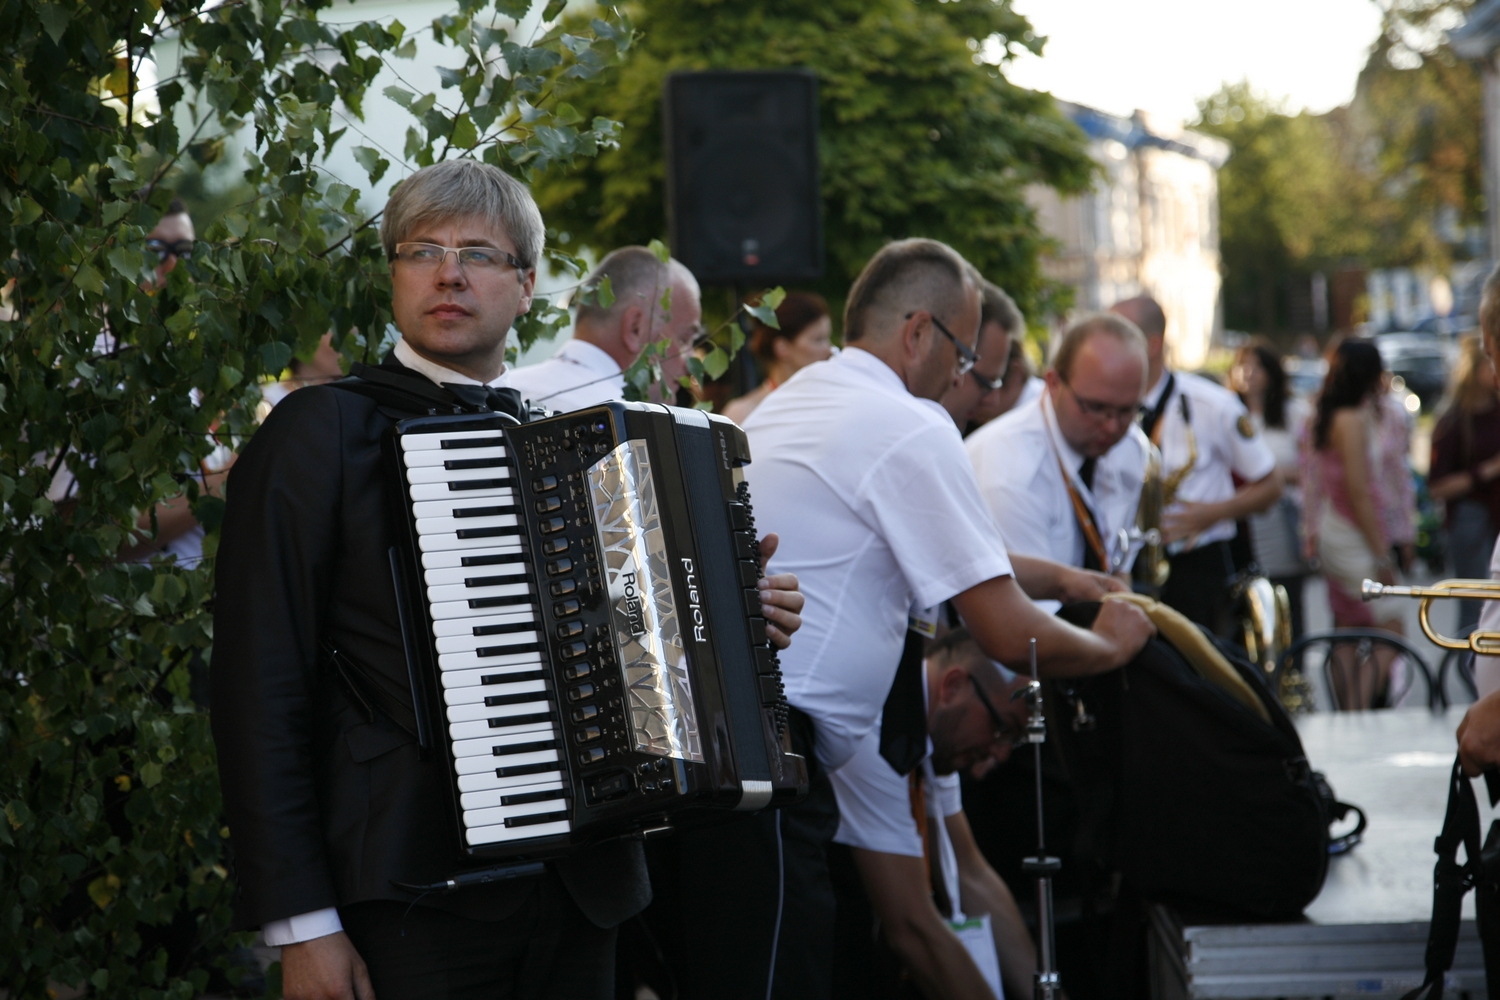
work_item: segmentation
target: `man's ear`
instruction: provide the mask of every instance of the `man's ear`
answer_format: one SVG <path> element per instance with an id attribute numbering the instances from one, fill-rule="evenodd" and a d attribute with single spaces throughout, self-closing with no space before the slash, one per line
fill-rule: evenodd
<path id="1" fill-rule="evenodd" d="M 536 275 L 535 269 L 526 271 L 526 276 L 521 282 L 522 296 L 518 303 L 517 312 L 518 316 L 529 312 L 534 294 Z"/>
<path id="2" fill-rule="evenodd" d="M 904 321 L 899 333 L 902 343 L 904 357 L 909 367 L 916 366 L 923 361 L 926 351 L 924 344 L 923 327 L 924 322 L 930 323 L 925 313 L 919 312 Z"/>
<path id="3" fill-rule="evenodd" d="M 968 684 L 968 674 L 961 666 L 949 666 L 939 675 L 938 686 L 939 703 L 945 705 L 949 705 L 964 696 L 964 689 Z"/>
<path id="4" fill-rule="evenodd" d="M 1055 369 L 1049 367 L 1043 375 L 1044 380 L 1049 390 L 1055 393 L 1058 387 L 1061 383 L 1061 378 Z"/>
<path id="5" fill-rule="evenodd" d="M 638 358 L 650 342 L 650 324 L 645 312 L 639 305 L 632 305 L 623 310 L 620 317 L 618 330 L 622 347 L 633 359 Z"/>

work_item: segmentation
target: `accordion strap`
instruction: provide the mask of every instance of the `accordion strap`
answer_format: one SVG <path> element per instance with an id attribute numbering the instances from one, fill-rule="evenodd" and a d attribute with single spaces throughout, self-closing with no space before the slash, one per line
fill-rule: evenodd
<path id="1" fill-rule="evenodd" d="M 1425 956 L 1426 976 L 1423 985 L 1405 995 L 1401 1000 L 1442 1000 L 1447 973 L 1452 967 L 1459 937 L 1463 896 L 1471 889 L 1476 889 L 1476 915 L 1485 963 L 1488 995 L 1492 1000 L 1500 1000 L 1500 822 L 1494 823 L 1481 850 L 1478 807 L 1470 781 L 1465 777 L 1457 760 L 1449 778 L 1449 796 L 1443 828 L 1434 845 L 1438 857 L 1434 874 L 1434 902 Z M 1462 843 L 1466 860 L 1460 865 L 1457 860 L 1457 850 Z M 1493 794 L 1497 787 L 1491 775 L 1485 775 Z"/>

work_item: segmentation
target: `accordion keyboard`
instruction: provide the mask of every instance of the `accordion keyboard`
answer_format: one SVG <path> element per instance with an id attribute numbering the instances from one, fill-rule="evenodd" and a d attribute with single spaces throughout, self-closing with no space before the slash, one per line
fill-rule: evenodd
<path id="1" fill-rule="evenodd" d="M 570 831 L 553 701 L 547 674 L 546 647 L 539 634 L 535 580 L 523 541 L 524 523 L 518 509 L 511 462 L 502 435 L 496 430 L 403 435 L 401 444 L 441 682 L 443 708 L 460 794 L 461 821 L 470 846 L 561 834 Z"/>

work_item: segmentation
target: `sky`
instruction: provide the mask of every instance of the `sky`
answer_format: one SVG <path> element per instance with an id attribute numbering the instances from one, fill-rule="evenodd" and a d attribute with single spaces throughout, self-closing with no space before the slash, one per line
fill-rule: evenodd
<path id="1" fill-rule="evenodd" d="M 1039 34 L 1049 37 L 1042 59 L 1026 55 L 1012 62 L 1005 76 L 1017 85 L 1050 92 L 1056 97 L 1126 116 L 1138 108 L 1178 122 L 1197 118 L 1196 101 L 1215 92 L 1223 82 L 1248 79 L 1252 86 L 1274 99 L 1286 98 L 1289 110 L 1323 112 L 1348 101 L 1380 26 L 1379 10 L 1370 0 L 1014 0 L 1014 9 L 1028 17 Z"/>

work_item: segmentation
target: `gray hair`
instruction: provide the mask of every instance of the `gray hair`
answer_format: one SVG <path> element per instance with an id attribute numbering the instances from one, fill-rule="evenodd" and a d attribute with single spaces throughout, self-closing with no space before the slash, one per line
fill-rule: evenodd
<path id="1" fill-rule="evenodd" d="M 996 323 L 1008 334 L 1014 336 L 1023 332 L 1025 328 L 1025 321 L 1014 300 L 1002 289 L 985 279 L 979 278 L 976 282 L 981 292 L 981 328 L 991 323 Z"/>
<path id="2" fill-rule="evenodd" d="M 495 166 L 471 159 L 462 158 L 441 162 L 418 170 L 397 187 L 387 202 L 381 224 L 381 239 L 388 260 L 395 260 L 395 246 L 420 227 L 449 220 L 482 217 L 492 228 L 502 230 L 512 241 L 526 268 L 535 268 L 543 250 L 545 231 L 542 217 L 526 186 Z"/>
<path id="3" fill-rule="evenodd" d="M 635 304 L 650 313 L 659 301 L 662 291 L 671 286 L 677 277 L 684 276 L 691 281 L 695 281 L 684 266 L 672 259 L 663 262 L 648 248 L 641 246 L 627 246 L 613 250 L 602 259 L 584 281 L 583 288 L 595 291 L 606 277 L 610 280 L 613 302 L 607 306 L 579 299 L 576 309 L 576 323 L 608 325 L 618 320 L 624 311 Z"/>
<path id="4" fill-rule="evenodd" d="M 1146 339 L 1139 327 L 1124 316 L 1111 312 L 1088 314 L 1074 321 L 1064 332 L 1053 349 L 1052 367 L 1065 382 L 1069 378 L 1074 357 L 1088 339 L 1096 333 L 1113 336 L 1125 346 L 1140 355 L 1143 365 L 1147 363 Z"/>
<path id="5" fill-rule="evenodd" d="M 946 244 L 931 239 L 915 238 L 889 243 L 874 255 L 851 287 L 845 308 L 844 337 L 846 342 L 855 342 L 870 332 L 868 326 L 872 313 L 877 314 L 924 310 L 940 315 L 949 312 L 973 282 L 969 266 L 959 254 Z"/>

